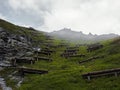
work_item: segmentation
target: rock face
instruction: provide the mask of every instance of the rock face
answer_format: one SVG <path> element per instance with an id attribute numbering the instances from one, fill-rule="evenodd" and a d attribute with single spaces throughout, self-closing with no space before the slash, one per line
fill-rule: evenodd
<path id="1" fill-rule="evenodd" d="M 12 90 L 12 88 L 6 86 L 6 84 L 5 80 L 1 77 L 0 78 L 0 84 L 2 89 L 5 90 Z"/>
<path id="2" fill-rule="evenodd" d="M 8 60 L 12 57 L 22 58 L 21 57 L 25 56 L 29 57 L 30 56 L 33 54 L 33 50 L 31 42 L 25 37 L 21 35 L 18 35 L 12 34 L 8 32 L 2 28 L 0 26 L 0 61 L 10 61 Z"/>

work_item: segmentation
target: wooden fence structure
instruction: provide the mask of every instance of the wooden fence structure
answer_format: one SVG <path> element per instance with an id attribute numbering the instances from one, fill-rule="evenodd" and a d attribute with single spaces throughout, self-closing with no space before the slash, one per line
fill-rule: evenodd
<path id="1" fill-rule="evenodd" d="M 46 70 L 40 70 L 28 68 L 18 68 L 18 71 L 22 77 L 23 75 L 24 77 L 25 73 L 30 74 L 47 74 L 49 72 Z"/>
<path id="2" fill-rule="evenodd" d="M 120 73 L 120 68 L 115 68 L 117 69 L 112 69 L 99 71 L 90 72 L 85 74 L 82 74 L 82 77 L 86 79 L 91 80 L 91 78 L 103 76 L 110 75 L 115 75 L 117 77 Z"/>

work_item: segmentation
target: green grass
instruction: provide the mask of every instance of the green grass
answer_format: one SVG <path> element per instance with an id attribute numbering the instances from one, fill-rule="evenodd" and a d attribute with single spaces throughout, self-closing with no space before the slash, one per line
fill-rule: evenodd
<path id="1" fill-rule="evenodd" d="M 13 89 L 14 90 L 120 90 L 120 76 L 116 78 L 117 77 L 111 76 L 112 77 L 107 76 L 99 77 L 100 78 L 95 78 L 90 81 L 83 79 L 81 75 L 85 73 L 101 70 L 116 68 L 119 68 L 120 66 L 120 54 L 119 40 L 115 41 L 113 44 L 114 40 L 109 40 L 107 41 L 100 42 L 105 46 L 101 49 L 97 50 L 90 53 L 88 53 L 86 49 L 88 47 L 84 46 L 80 46 L 79 50 L 79 54 L 84 54 L 87 56 L 85 57 L 79 58 L 75 58 L 67 59 L 60 57 L 60 54 L 64 51 L 65 47 L 59 48 L 53 48 L 51 49 L 56 50 L 56 53 L 53 53 L 51 57 L 53 60 L 52 62 L 40 60 L 38 61 L 33 65 L 23 64 L 23 65 L 27 67 L 39 69 L 48 70 L 49 72 L 48 74 L 40 75 L 35 74 L 37 75 L 26 74 L 24 78 L 24 82 L 22 84 L 20 88 L 18 88 L 14 85 L 16 85 L 16 82 L 10 79 L 9 79 L 8 75 L 14 71 L 14 70 L 5 69 L 4 71 L 0 72 L 1 75 L 4 76 L 7 81 L 7 85 L 12 87 Z M 14 25 L 0 20 L 0 25 L 2 25 L 2 27 L 9 30 L 13 33 L 21 34 L 25 34 L 33 39 L 36 42 L 32 45 L 36 46 L 40 44 L 38 43 L 44 42 L 48 42 L 45 37 L 45 35 L 41 32 L 38 33 L 38 31 L 28 30 L 27 28 L 19 27 Z M 89 58 L 93 56 L 97 56 L 99 55 L 105 55 L 105 57 L 81 64 L 78 63 L 79 61 L 88 59 Z M 67 42 L 55 39 L 53 42 L 56 45 L 60 44 L 62 42 Z M 74 46 L 74 43 L 70 43 L 69 45 Z M 21 29 L 24 31 L 19 31 L 19 29 Z M 45 46 L 41 46 L 41 45 L 39 46 L 43 47 Z"/>
<path id="2" fill-rule="evenodd" d="M 119 59 L 120 55 L 118 54 L 109 55 L 108 50 L 109 50 L 111 46 L 109 42 L 105 44 L 104 43 L 104 48 L 95 51 L 91 53 L 87 53 L 86 48 L 85 46 L 80 47 L 80 49 L 79 53 L 86 54 L 87 54 L 87 57 L 83 58 L 82 58 L 64 59 L 59 56 L 62 50 L 64 50 L 64 48 L 58 49 L 56 54 L 53 54 L 52 57 L 54 60 L 53 62 L 39 61 L 34 65 L 32 65 L 32 67 L 42 69 L 48 69 L 49 71 L 49 73 L 45 75 L 28 75 L 25 77 L 25 81 L 19 89 L 20 90 L 36 90 L 34 89 L 41 90 L 119 90 L 120 88 L 120 84 L 119 86 L 120 80 L 119 82 L 120 77 L 117 78 L 113 76 L 112 77 L 106 76 L 101 77 L 92 79 L 91 81 L 84 80 L 81 76 L 81 74 L 94 71 L 109 69 L 115 68 L 119 68 L 120 64 L 120 60 Z M 83 60 L 95 55 L 105 55 L 105 58 L 93 60 L 93 61 L 82 64 L 81 65 L 79 64 L 78 63 L 79 60 Z M 34 82 L 29 82 L 32 81 Z M 28 80 L 30 81 L 27 81 Z"/>
<path id="3" fill-rule="evenodd" d="M 15 88 L 15 90 L 118 90 L 120 89 L 119 82 L 120 84 L 119 78 L 120 80 L 120 77 L 117 78 L 113 76 L 111 77 L 105 76 L 97 78 L 95 78 L 90 81 L 88 81 L 82 78 L 81 75 L 81 74 L 94 71 L 103 70 L 107 69 L 118 68 L 120 64 L 120 59 L 119 61 L 120 55 L 115 53 L 115 54 L 110 55 L 108 52 L 111 46 L 109 42 L 109 44 L 107 43 L 108 44 L 104 44 L 104 48 L 95 51 L 87 54 L 86 47 L 83 46 L 78 49 L 80 49 L 79 54 L 86 54 L 87 56 L 83 58 L 79 58 L 67 59 L 60 57 L 60 55 L 63 51 L 66 48 L 59 48 L 54 50 L 57 50 L 57 53 L 56 53 L 51 56 L 53 58 L 53 62 L 43 61 L 42 60 L 37 62 L 33 65 L 26 65 L 27 67 L 39 69 L 49 70 L 49 73 L 45 75 L 31 75 L 27 74 L 25 77 L 21 87 L 19 88 Z M 87 59 L 88 58 L 95 55 L 105 55 L 105 58 L 93 60 L 94 61 L 84 63 L 82 64 L 78 64 L 78 61 Z"/>

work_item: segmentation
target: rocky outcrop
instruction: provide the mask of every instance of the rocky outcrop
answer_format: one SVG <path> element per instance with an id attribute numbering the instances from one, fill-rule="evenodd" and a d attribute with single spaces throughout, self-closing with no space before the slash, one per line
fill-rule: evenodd
<path id="1" fill-rule="evenodd" d="M 10 61 L 8 60 L 12 57 L 22 58 L 20 57 L 29 57 L 33 55 L 33 51 L 32 44 L 30 43 L 33 43 L 29 41 L 31 40 L 29 40 L 25 37 L 24 36 L 10 33 L 4 29 L 0 27 L 0 61 Z"/>

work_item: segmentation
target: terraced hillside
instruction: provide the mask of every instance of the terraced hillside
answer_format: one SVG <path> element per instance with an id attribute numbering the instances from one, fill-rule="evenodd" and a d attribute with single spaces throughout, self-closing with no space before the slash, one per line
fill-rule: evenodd
<path id="1" fill-rule="evenodd" d="M 50 37 L 44 34 L 42 33 L 44 32 L 39 32 L 30 28 L 19 27 L 9 23 L 2 20 L 0 20 L 0 26 L 9 32 L 12 33 L 19 35 L 23 34 L 29 38 L 31 38 L 31 47 L 41 48 L 36 50 L 32 49 L 33 53 L 30 57 L 32 57 L 35 64 L 31 63 L 27 63 L 21 61 L 15 63 L 15 66 L 7 67 L 0 71 L 0 75 L 5 78 L 6 81 L 8 86 L 12 87 L 13 90 L 120 90 L 120 77 L 119 75 L 120 71 L 114 72 L 117 73 L 117 76 L 113 73 L 109 75 L 107 74 L 97 75 L 93 77 L 90 77 L 90 79 L 82 77 L 84 76 L 82 75 L 92 72 L 105 70 L 109 70 L 113 69 L 120 68 L 120 46 L 120 39 L 119 37 L 114 39 L 103 42 L 100 42 L 96 44 L 88 45 L 76 45 L 73 43 L 66 43 L 65 41 L 55 40 L 55 38 Z M 39 74 L 35 73 L 31 74 L 30 71 L 27 73 L 21 74 L 19 71 L 20 68 L 27 68 L 37 70 L 44 70 L 49 72 L 45 74 Z M 28 56 L 23 56 L 18 59 L 23 58 Z"/>

